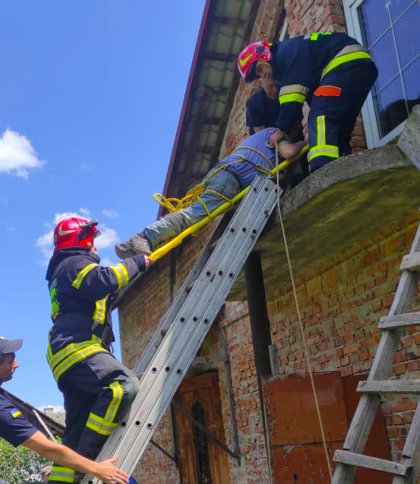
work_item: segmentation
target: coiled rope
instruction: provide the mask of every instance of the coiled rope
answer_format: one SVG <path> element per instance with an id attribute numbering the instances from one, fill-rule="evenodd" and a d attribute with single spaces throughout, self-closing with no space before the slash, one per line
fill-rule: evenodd
<path id="1" fill-rule="evenodd" d="M 244 155 L 239 154 L 237 159 L 228 163 L 225 163 L 210 171 L 210 173 L 198 184 L 189 190 L 185 196 L 181 198 L 171 197 L 166 197 L 162 194 L 158 193 L 153 194 L 153 198 L 170 213 L 178 211 L 192 205 L 198 201 L 203 207 L 207 215 L 212 219 L 212 216 L 201 196 L 205 192 L 214 194 L 230 204 L 231 200 L 218 191 L 211 189 L 206 189 L 206 186 L 209 180 L 217 174 L 235 164 L 242 163 L 249 163 L 264 175 L 269 176 L 273 173 L 261 164 L 256 164 L 246 159 Z M 267 162 L 269 166 L 273 169 L 274 167 L 270 159 L 261 152 L 255 148 L 242 145 L 234 150 L 230 156 L 242 150 L 252 151 L 256 153 Z"/>

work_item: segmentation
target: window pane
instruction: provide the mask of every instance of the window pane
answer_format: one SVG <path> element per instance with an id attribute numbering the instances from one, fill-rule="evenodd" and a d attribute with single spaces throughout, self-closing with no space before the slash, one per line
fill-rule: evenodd
<path id="1" fill-rule="evenodd" d="M 376 98 L 379 114 L 379 129 L 381 138 L 397 126 L 407 118 L 407 111 L 400 77 L 397 77 L 394 81 L 385 88 Z"/>
<path id="2" fill-rule="evenodd" d="M 420 5 L 418 0 L 364 0 L 356 9 L 364 41 L 377 65 L 379 72 L 378 78 L 372 91 L 375 114 L 377 121 L 379 138 L 383 137 L 399 125 L 406 119 L 414 104 L 418 104 L 420 99 Z"/>
<path id="3" fill-rule="evenodd" d="M 403 73 L 403 80 L 408 100 L 415 104 L 419 104 L 420 94 L 420 84 L 419 80 L 420 66 L 420 57 L 418 57 L 416 61 L 406 69 Z"/>
<path id="4" fill-rule="evenodd" d="M 379 76 L 376 85 L 379 92 L 399 71 L 395 51 L 394 43 L 391 32 L 388 32 L 380 41 L 376 43 L 374 47 L 369 50 L 377 66 L 379 72 Z"/>
<path id="5" fill-rule="evenodd" d="M 414 4 L 417 3 L 416 0 L 403 0 L 387 0 L 387 5 L 389 9 L 392 22 L 396 22 L 395 21 L 409 6 Z"/>
<path id="6" fill-rule="evenodd" d="M 362 29 L 364 32 L 365 44 L 368 48 L 383 34 L 390 24 L 388 12 L 385 5 L 385 1 L 378 4 L 378 0 L 366 0 L 359 9 L 359 20 L 362 25 Z"/>
<path id="7" fill-rule="evenodd" d="M 196 460 L 196 473 L 197 471 L 196 480 L 197 484 L 211 484 L 212 482 L 209 460 L 210 460 L 207 435 L 201 428 L 193 424 L 193 437 Z M 205 428 L 205 411 L 201 403 L 197 401 L 192 405 L 191 416 Z"/>
<path id="8" fill-rule="evenodd" d="M 407 12 L 395 23 L 395 33 L 402 69 L 419 54 L 420 50 L 420 7 L 417 3 L 411 6 Z"/>

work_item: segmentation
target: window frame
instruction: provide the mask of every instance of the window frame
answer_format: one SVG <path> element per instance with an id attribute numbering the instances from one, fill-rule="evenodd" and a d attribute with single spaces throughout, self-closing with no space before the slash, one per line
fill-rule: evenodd
<path id="1" fill-rule="evenodd" d="M 381 139 L 379 130 L 377 117 L 372 94 L 370 92 L 362 108 L 362 116 L 366 139 L 368 149 L 385 145 L 390 141 L 401 133 L 405 125 L 406 120 L 392 130 L 383 137 Z M 363 45 L 363 37 L 358 12 L 358 8 L 362 5 L 365 0 L 343 0 L 344 10 L 348 33 Z"/>
<path id="2" fill-rule="evenodd" d="M 288 22 L 287 17 L 285 17 L 283 22 L 280 27 L 278 36 L 278 40 L 282 41 L 285 40 L 288 36 Z"/>

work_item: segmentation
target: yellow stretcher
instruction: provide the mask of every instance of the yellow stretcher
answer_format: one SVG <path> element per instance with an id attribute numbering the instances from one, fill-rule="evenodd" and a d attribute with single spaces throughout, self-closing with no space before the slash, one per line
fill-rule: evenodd
<path id="1" fill-rule="evenodd" d="M 174 248 L 180 245 L 185 238 L 190 235 L 194 235 L 216 217 L 228 211 L 239 201 L 245 196 L 249 189 L 249 185 L 232 198 L 229 202 L 225 202 L 218 207 L 209 215 L 189 227 L 174 238 L 152 252 L 149 256 L 154 262 L 163 257 Z M 284 169 L 296 161 L 308 151 L 308 145 L 305 145 L 297 156 L 289 160 L 285 160 L 278 165 L 269 172 L 273 175 L 276 175 L 276 173 Z"/>

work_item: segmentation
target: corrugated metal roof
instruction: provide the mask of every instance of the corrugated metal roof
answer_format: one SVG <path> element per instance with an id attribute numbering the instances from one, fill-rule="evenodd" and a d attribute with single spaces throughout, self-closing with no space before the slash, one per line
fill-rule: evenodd
<path id="1" fill-rule="evenodd" d="M 47 435 L 45 430 L 38 419 L 36 413 L 40 417 L 45 425 L 49 430 L 55 437 L 62 437 L 64 430 L 64 426 L 59 423 L 44 413 L 34 407 L 28 403 L 22 400 L 9 392 L 7 392 L 9 397 L 12 402 L 22 413 L 27 420 L 35 427 L 42 432 Z"/>
<path id="2" fill-rule="evenodd" d="M 207 0 L 205 7 L 195 52 L 183 104 L 174 145 L 163 192 L 167 196 L 182 196 L 189 188 L 197 183 L 217 160 L 239 79 L 236 64 L 237 55 L 248 39 L 260 1 L 250 0 Z M 161 209 L 158 215 L 163 215 Z"/>

